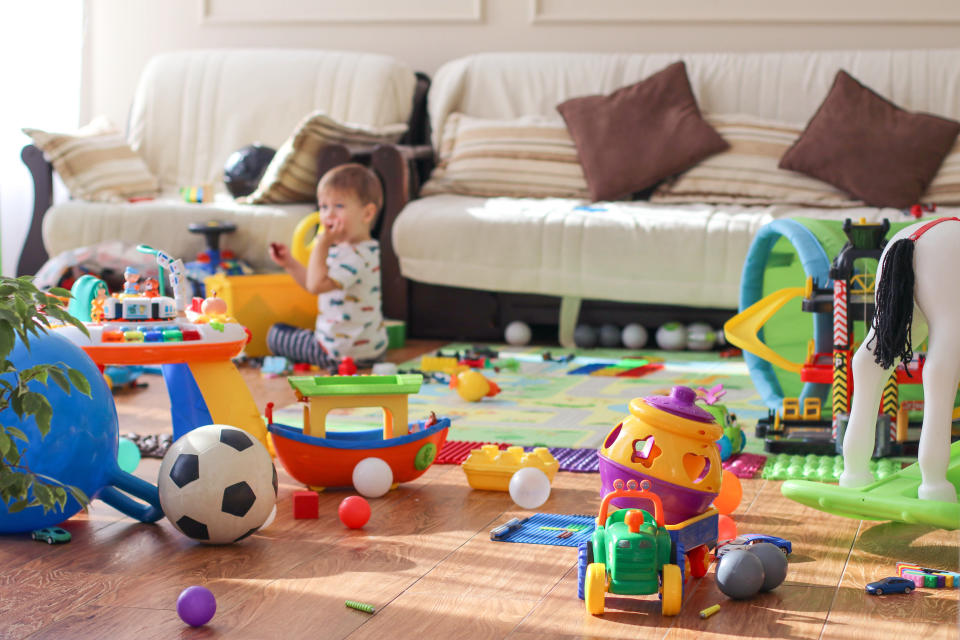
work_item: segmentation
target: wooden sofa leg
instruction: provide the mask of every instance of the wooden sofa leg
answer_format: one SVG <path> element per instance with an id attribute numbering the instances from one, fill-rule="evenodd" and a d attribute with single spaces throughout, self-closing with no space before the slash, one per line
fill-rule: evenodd
<path id="1" fill-rule="evenodd" d="M 574 348 L 574 333 L 580 310 L 582 300 L 581 298 L 565 296 L 561 298 L 559 320 L 559 341 L 561 345 L 566 348 Z"/>

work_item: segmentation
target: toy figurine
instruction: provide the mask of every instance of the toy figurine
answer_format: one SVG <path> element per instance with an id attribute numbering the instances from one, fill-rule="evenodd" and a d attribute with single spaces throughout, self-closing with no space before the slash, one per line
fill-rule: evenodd
<path id="1" fill-rule="evenodd" d="M 142 287 L 143 291 L 142 292 L 145 297 L 157 297 L 159 294 L 159 284 L 157 279 L 153 278 L 149 278 L 144 280 Z"/>
<path id="2" fill-rule="evenodd" d="M 849 422 L 843 444 L 844 470 L 839 480 L 841 487 L 859 487 L 875 482 L 868 465 L 874 447 L 875 423 L 882 385 L 888 378 L 897 358 L 908 364 L 912 357 L 912 344 L 919 344 L 929 335 L 929 347 L 922 373 L 925 403 L 918 457 L 921 479 L 917 494 L 920 499 L 957 503 L 956 488 L 946 477 L 951 450 L 950 443 L 953 403 L 960 378 L 960 251 L 960 218 L 948 217 L 911 225 L 897 233 L 883 251 L 876 279 L 876 311 L 871 329 L 854 356 L 852 367 L 855 389 Z"/>
<path id="3" fill-rule="evenodd" d="M 137 295 L 140 291 L 140 276 L 139 272 L 136 268 L 128 266 L 124 272 L 124 279 L 125 281 L 123 291 L 124 294 Z"/>

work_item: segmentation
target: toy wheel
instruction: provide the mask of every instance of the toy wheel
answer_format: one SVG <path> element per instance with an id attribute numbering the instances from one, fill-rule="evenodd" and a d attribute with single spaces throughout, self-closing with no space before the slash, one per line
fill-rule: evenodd
<path id="1" fill-rule="evenodd" d="M 671 564 L 663 565 L 662 576 L 662 615 L 667 616 L 673 616 L 679 614 L 682 604 L 682 580 L 679 566 Z"/>
<path id="2" fill-rule="evenodd" d="M 437 448 L 435 444 L 431 442 L 427 442 L 420 448 L 415 457 L 414 462 L 415 470 L 422 471 L 428 468 L 433 462 L 436 456 Z"/>
<path id="3" fill-rule="evenodd" d="M 883 595 L 883 591 L 880 587 L 875 590 L 875 594 L 878 595 Z"/>
<path id="4" fill-rule="evenodd" d="M 911 593 L 912 589 L 911 587 L 905 587 L 904 590 L 904 594 L 908 594 Z"/>
<path id="5" fill-rule="evenodd" d="M 585 581 L 585 603 L 587 612 L 593 615 L 602 615 L 604 612 L 604 604 L 606 584 L 606 578 L 605 565 L 602 563 L 592 563 L 587 566 Z"/>
<path id="6" fill-rule="evenodd" d="M 580 543 L 578 546 L 578 595 L 579 599 L 584 600 L 585 578 L 587 568 L 593 561 L 592 543 L 588 540 Z"/>
<path id="7" fill-rule="evenodd" d="M 687 555 L 690 565 L 690 575 L 695 578 L 703 577 L 707 572 L 710 562 L 709 552 L 706 546 L 701 545 L 691 550 Z"/>
<path id="8" fill-rule="evenodd" d="M 46 541 L 49 545 L 53 545 L 54 543 L 54 539 L 51 537 L 47 537 Z"/>

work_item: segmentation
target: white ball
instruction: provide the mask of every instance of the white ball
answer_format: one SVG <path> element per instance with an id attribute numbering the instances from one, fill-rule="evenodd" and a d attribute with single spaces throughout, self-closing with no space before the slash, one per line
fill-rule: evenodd
<path id="1" fill-rule="evenodd" d="M 387 362 L 378 362 L 373 365 L 372 370 L 372 375 L 396 375 L 398 372 L 398 367 L 395 363 Z"/>
<path id="2" fill-rule="evenodd" d="M 659 348 L 663 350 L 682 350 L 686 348 L 687 340 L 687 333 L 685 328 L 682 324 L 675 322 L 670 322 L 659 327 L 655 335 L 656 342 Z"/>
<path id="3" fill-rule="evenodd" d="M 639 349 L 645 346 L 648 340 L 648 333 L 642 325 L 635 323 L 627 324 L 623 329 L 621 339 L 625 347 L 629 349 Z"/>
<path id="4" fill-rule="evenodd" d="M 505 339 L 508 344 L 515 346 L 524 346 L 530 342 L 532 335 L 530 327 L 524 321 L 513 321 L 508 324 L 505 330 Z"/>
<path id="5" fill-rule="evenodd" d="M 207 425 L 188 432 L 171 445 L 162 461 L 158 477 L 159 499 L 166 517 L 181 533 L 202 543 L 221 544 L 235 542 L 255 532 L 265 524 L 275 506 L 277 493 L 277 475 L 269 453 L 258 440 L 239 428 L 223 425 Z"/>
<path id="6" fill-rule="evenodd" d="M 375 457 L 370 457 L 362 460 L 355 466 L 352 475 L 352 480 L 355 490 L 364 497 L 373 498 L 381 497 L 386 494 L 393 483 L 393 473 L 389 465 L 382 459 Z"/>
<path id="7" fill-rule="evenodd" d="M 547 475 L 537 467 L 523 467 L 512 475 L 509 485 L 510 496 L 517 505 L 525 509 L 534 509 L 542 505 L 549 497 L 551 490 L 550 481 Z"/>
<path id="8" fill-rule="evenodd" d="M 707 351 L 713 348 L 717 341 L 717 334 L 709 324 L 700 322 L 690 324 L 687 328 L 687 348 L 691 350 L 700 351 Z"/>

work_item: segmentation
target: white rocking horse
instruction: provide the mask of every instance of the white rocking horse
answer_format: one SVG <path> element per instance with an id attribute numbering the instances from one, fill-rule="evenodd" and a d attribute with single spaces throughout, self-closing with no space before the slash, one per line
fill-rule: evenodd
<path id="1" fill-rule="evenodd" d="M 854 391 L 850 416 L 843 444 L 844 470 L 839 480 L 842 487 L 861 487 L 874 481 L 868 465 L 874 448 L 875 426 L 882 386 L 898 358 L 908 362 L 912 356 L 912 345 L 930 336 L 923 371 L 924 411 L 918 457 L 922 480 L 918 490 L 919 499 L 957 502 L 957 490 L 946 478 L 949 459 L 953 403 L 960 379 L 960 218 L 948 217 L 912 225 L 896 233 L 881 255 L 876 280 L 876 310 L 872 327 L 853 358 L 852 367 Z"/>

